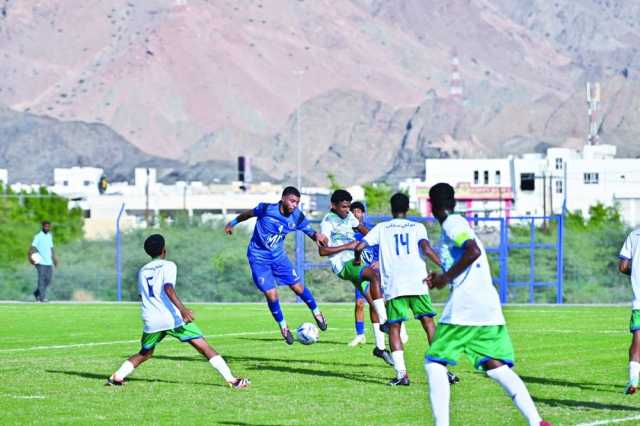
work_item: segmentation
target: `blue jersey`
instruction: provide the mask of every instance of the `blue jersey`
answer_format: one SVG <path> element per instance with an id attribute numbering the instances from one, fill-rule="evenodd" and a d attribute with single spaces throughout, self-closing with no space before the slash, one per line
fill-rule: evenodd
<path id="1" fill-rule="evenodd" d="M 379 245 L 374 245 L 372 246 L 368 246 L 362 251 L 361 258 L 365 264 L 370 265 L 375 262 L 379 260 Z M 357 241 L 361 241 L 364 235 L 358 231 L 356 231 L 354 235 Z M 364 226 L 369 230 L 373 228 L 374 224 L 365 221 Z"/>
<path id="2" fill-rule="evenodd" d="M 280 203 L 261 203 L 253 209 L 253 213 L 257 220 L 247 251 L 247 256 L 253 260 L 274 260 L 286 255 L 284 247 L 284 241 L 287 234 L 298 230 L 304 232 L 308 237 L 313 237 L 316 233 L 302 212 L 297 208 L 288 216 L 283 215 L 280 211 Z"/>

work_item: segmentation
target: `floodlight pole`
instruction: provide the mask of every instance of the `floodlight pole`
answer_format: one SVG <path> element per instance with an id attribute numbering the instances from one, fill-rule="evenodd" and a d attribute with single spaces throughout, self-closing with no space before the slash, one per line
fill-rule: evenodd
<path id="1" fill-rule="evenodd" d="M 121 247 L 121 234 L 120 223 L 121 217 L 124 211 L 125 203 L 122 203 L 116 222 L 116 234 L 115 239 L 116 263 L 117 285 L 117 301 L 120 302 L 122 301 L 122 270 Z"/>

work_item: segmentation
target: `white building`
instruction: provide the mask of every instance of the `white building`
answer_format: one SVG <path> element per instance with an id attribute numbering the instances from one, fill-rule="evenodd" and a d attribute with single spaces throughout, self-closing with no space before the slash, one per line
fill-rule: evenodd
<path id="1" fill-rule="evenodd" d="M 607 206 L 618 205 L 624 221 L 633 226 L 640 224 L 640 159 L 615 159 L 616 147 L 609 145 L 589 145 L 580 152 L 565 148 L 550 148 L 545 156 L 541 154 L 526 154 L 519 158 L 513 157 L 501 159 L 426 159 L 425 164 L 426 171 L 425 182 L 410 185 L 415 194 L 419 210 L 427 216 L 431 213 L 427 190 L 436 182 L 446 182 L 455 187 L 459 210 L 466 211 L 468 215 L 477 217 L 530 215 L 541 216 L 560 213 L 564 202 L 570 211 L 580 211 L 586 215 L 590 207 L 599 202 Z"/>
<path id="2" fill-rule="evenodd" d="M 8 183 L 8 170 L 6 169 L 0 169 L 0 184 L 1 184 L 6 187 L 6 186 Z"/>

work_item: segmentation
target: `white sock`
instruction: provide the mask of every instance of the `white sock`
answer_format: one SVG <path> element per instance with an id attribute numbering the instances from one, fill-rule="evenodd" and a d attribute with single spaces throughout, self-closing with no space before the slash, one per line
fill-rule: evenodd
<path id="1" fill-rule="evenodd" d="M 450 390 L 447 374 L 447 368 L 441 364 L 433 362 L 425 362 L 425 368 L 428 378 L 430 400 L 435 426 L 449 426 L 449 412 Z"/>
<path id="2" fill-rule="evenodd" d="M 401 325 L 400 335 L 402 343 L 404 344 L 408 342 L 409 338 L 406 328 L 405 322 L 402 322 Z"/>
<path id="3" fill-rule="evenodd" d="M 640 373 L 640 362 L 630 361 L 629 364 L 629 382 L 631 383 L 638 384 Z"/>
<path id="4" fill-rule="evenodd" d="M 135 368 L 133 364 L 128 360 L 126 360 L 117 371 L 113 374 L 114 379 L 120 381 L 124 380 L 127 376 L 133 372 Z"/>
<path id="5" fill-rule="evenodd" d="M 377 313 L 381 324 L 385 323 L 387 320 L 387 316 L 386 309 L 384 301 L 384 299 L 380 298 L 381 299 L 377 299 L 373 300 L 373 304 L 375 309 Z"/>
<path id="6" fill-rule="evenodd" d="M 394 351 L 391 353 L 394 364 L 394 368 L 396 371 L 396 377 L 399 379 L 405 376 L 407 373 L 404 356 L 404 353 L 401 349 L 400 351 Z"/>
<path id="7" fill-rule="evenodd" d="M 385 339 L 385 335 L 380 329 L 380 324 L 378 323 L 373 323 L 373 327 L 375 340 L 377 348 L 382 350 L 386 349 Z"/>
<path id="8" fill-rule="evenodd" d="M 518 375 L 507 366 L 503 366 L 487 371 L 488 376 L 500 384 L 510 397 L 516 406 L 529 423 L 529 425 L 533 425 L 538 426 L 542 419 L 541 418 L 529 393 L 524 383 Z"/>
<path id="9" fill-rule="evenodd" d="M 232 375 L 231 371 L 225 361 L 220 355 L 216 355 L 209 360 L 209 362 L 223 377 L 227 382 L 235 381 L 235 377 Z"/>

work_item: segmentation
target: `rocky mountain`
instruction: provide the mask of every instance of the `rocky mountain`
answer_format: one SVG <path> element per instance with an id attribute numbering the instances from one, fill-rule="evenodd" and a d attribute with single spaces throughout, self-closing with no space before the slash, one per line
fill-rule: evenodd
<path id="1" fill-rule="evenodd" d="M 209 170 L 202 162 L 217 161 L 231 168 L 237 155 L 251 155 L 255 166 L 277 180 L 289 180 L 296 176 L 298 145 L 305 183 L 325 184 L 329 172 L 345 183 L 384 179 L 393 181 L 423 173 L 424 158 L 438 156 L 501 156 L 557 146 L 581 147 L 588 129 L 584 86 L 587 81 L 600 82 L 603 96 L 598 116 L 601 142 L 617 144 L 622 155 L 640 156 L 640 108 L 637 47 L 640 36 L 640 3 L 621 0 L 435 0 L 342 0 L 334 2 L 299 0 L 114 0 L 106 3 L 98 0 L 38 1 L 0 0 L 0 102 L 17 111 L 52 117 L 63 122 L 103 124 L 128 141 L 147 154 L 173 160 L 186 176 L 189 170 Z M 78 154 L 76 161 L 100 161 Z M 453 86 L 461 89 L 462 95 L 451 96 Z M 71 138 L 68 145 L 81 146 L 83 142 Z M 0 136 L 0 145 L 15 143 Z M 124 150 L 116 141 L 111 149 Z"/>

